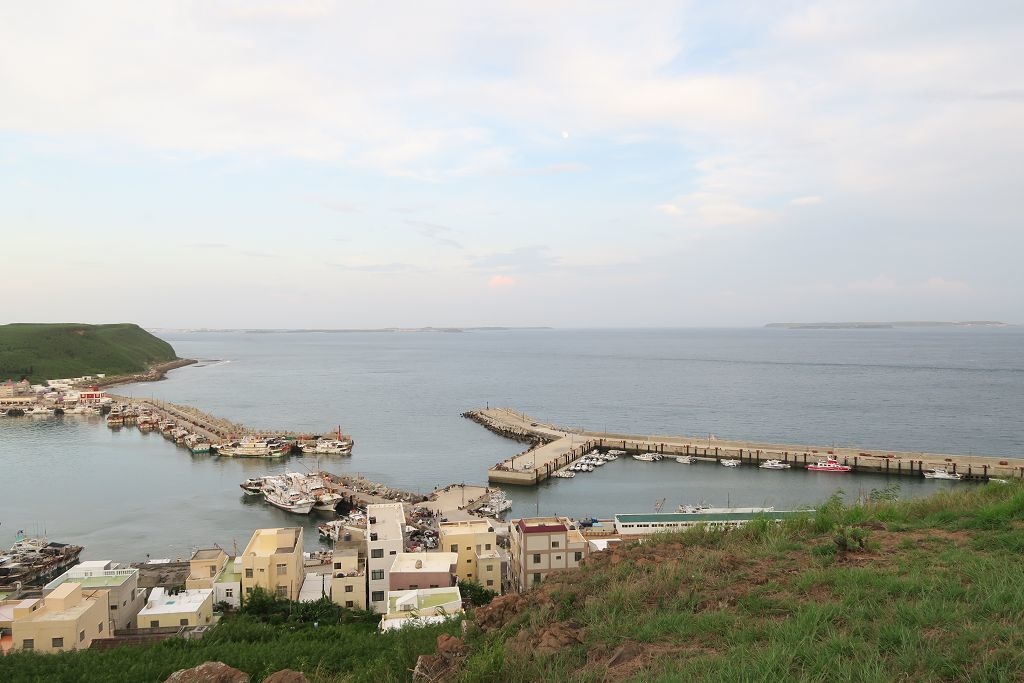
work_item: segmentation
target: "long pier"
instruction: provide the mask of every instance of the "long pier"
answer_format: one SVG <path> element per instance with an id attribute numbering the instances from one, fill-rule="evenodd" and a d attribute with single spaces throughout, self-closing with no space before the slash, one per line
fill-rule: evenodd
<path id="1" fill-rule="evenodd" d="M 685 455 L 717 463 L 724 459 L 735 459 L 755 466 L 766 460 L 780 460 L 799 468 L 830 456 L 856 471 L 901 475 L 922 476 L 923 472 L 939 468 L 960 474 L 963 479 L 986 480 L 993 478 L 1024 478 L 1024 460 L 1010 457 L 868 450 L 854 448 L 772 444 L 680 436 L 614 434 L 567 428 L 543 422 L 509 408 L 488 408 L 463 414 L 496 433 L 530 443 L 531 447 L 511 458 L 497 464 L 487 471 L 490 482 L 518 485 L 536 485 L 592 450 L 622 450 L 629 454 L 656 453 L 669 457 Z"/>

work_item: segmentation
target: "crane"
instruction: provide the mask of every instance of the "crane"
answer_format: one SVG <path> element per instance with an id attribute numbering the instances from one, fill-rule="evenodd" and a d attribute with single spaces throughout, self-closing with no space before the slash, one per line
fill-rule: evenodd
<path id="1" fill-rule="evenodd" d="M 663 498 L 655 502 L 655 513 L 660 513 L 667 498 Z"/>

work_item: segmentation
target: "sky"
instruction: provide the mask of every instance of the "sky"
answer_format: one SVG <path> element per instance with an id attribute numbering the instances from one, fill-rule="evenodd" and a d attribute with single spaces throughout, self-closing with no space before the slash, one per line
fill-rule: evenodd
<path id="1" fill-rule="evenodd" d="M 130 322 L 165 328 L 350 328 L 488 325 L 578 327 L 746 326 L 781 321 L 988 319 L 1024 323 L 1024 230 L 1024 4 L 1016 1 L 635 2 L 357 2 L 248 0 L 151 2 L 97 1 L 0 4 L 0 321 Z"/>

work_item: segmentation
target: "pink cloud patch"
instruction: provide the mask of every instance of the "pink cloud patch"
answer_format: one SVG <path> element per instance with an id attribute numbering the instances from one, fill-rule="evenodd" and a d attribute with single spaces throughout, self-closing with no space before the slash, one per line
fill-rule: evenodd
<path id="1" fill-rule="evenodd" d="M 488 287 L 493 289 L 513 286 L 518 283 L 517 279 L 513 277 L 505 275 L 494 275 L 488 279 Z"/>

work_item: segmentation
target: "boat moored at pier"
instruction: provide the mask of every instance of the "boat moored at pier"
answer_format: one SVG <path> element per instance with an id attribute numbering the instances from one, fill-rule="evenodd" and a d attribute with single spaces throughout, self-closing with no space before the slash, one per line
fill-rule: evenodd
<path id="1" fill-rule="evenodd" d="M 759 466 L 760 469 L 782 470 L 791 468 L 791 464 L 775 459 L 764 461 Z"/>
<path id="2" fill-rule="evenodd" d="M 843 473 L 852 471 L 852 467 L 840 464 L 836 458 L 830 456 L 825 460 L 820 460 L 814 464 L 807 465 L 806 469 L 810 471 L 828 472 Z"/>
<path id="3" fill-rule="evenodd" d="M 932 471 L 923 473 L 924 478 L 929 479 L 951 480 L 958 481 L 962 479 L 962 475 L 958 473 L 948 471 L 944 468 L 936 468 Z"/>

